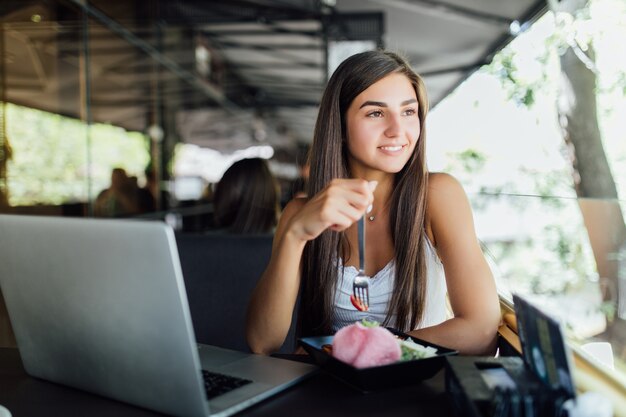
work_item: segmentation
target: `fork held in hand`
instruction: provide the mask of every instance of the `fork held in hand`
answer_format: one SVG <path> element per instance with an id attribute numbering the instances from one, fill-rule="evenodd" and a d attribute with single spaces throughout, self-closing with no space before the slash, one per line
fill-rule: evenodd
<path id="1" fill-rule="evenodd" d="M 359 254 L 359 271 L 353 282 L 353 293 L 352 302 L 357 309 L 361 311 L 367 311 L 369 308 L 369 282 L 370 278 L 365 274 L 365 216 L 362 216 L 358 222 L 358 232 Z"/>

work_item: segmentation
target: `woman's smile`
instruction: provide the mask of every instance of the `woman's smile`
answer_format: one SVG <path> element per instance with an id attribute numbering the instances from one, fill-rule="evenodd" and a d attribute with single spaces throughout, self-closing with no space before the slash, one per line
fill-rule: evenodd
<path id="1" fill-rule="evenodd" d="M 378 147 L 378 151 L 379 149 L 383 154 L 392 156 L 396 156 L 400 154 L 406 149 L 407 145 L 385 145 L 387 146 L 382 146 Z"/>

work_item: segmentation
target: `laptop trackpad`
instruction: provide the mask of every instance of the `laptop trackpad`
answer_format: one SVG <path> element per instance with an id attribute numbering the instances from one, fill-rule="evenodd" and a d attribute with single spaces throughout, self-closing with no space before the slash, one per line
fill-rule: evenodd
<path id="1" fill-rule="evenodd" d="M 252 354 L 208 345 L 198 344 L 198 351 L 202 369 L 214 369 L 250 356 Z"/>

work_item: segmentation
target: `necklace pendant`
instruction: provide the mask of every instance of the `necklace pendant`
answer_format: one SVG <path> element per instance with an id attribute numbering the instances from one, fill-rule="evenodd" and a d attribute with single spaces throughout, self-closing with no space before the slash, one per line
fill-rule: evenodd
<path id="1" fill-rule="evenodd" d="M 375 217 L 376 216 L 369 216 L 369 220 L 372 221 L 374 221 Z"/>

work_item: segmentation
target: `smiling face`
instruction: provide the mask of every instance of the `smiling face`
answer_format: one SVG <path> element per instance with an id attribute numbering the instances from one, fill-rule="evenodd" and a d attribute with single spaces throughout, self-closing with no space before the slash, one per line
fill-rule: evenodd
<path id="1" fill-rule="evenodd" d="M 418 113 L 419 107 L 415 91 L 410 81 L 404 74 L 393 73 L 378 81 L 362 92 L 352 101 L 346 113 L 348 161 L 352 175 L 359 178 L 376 179 L 382 174 L 395 174 L 403 168 L 413 153 L 419 137 L 421 127 Z"/>

